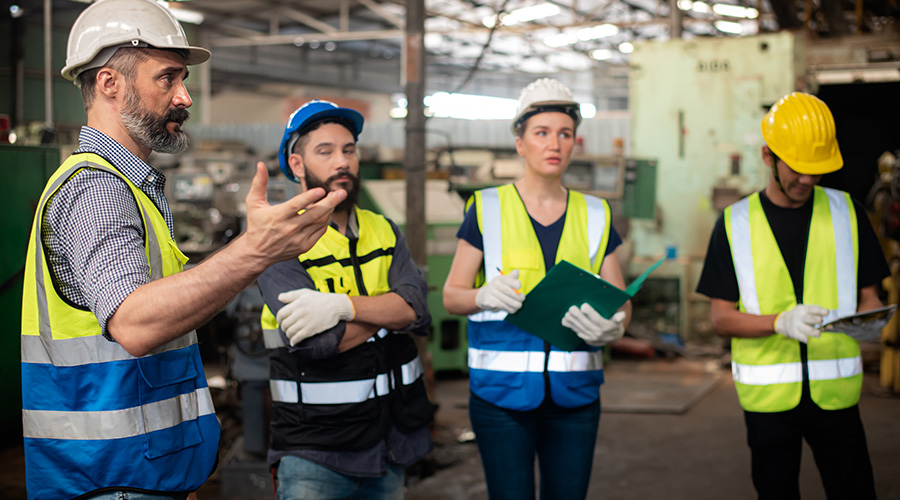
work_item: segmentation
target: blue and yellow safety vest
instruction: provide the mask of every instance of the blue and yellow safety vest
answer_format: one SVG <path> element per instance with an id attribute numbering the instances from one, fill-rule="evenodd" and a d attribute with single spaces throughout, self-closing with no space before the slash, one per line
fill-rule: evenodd
<path id="1" fill-rule="evenodd" d="M 215 467 L 220 430 L 201 362 L 195 331 L 180 337 L 139 358 L 132 357 L 120 345 L 105 338 L 93 312 L 73 305 L 57 293 L 40 236 L 46 203 L 69 178 L 82 169 L 97 169 L 116 175 L 128 184 L 140 209 L 151 279 L 155 280 L 181 271 L 186 258 L 177 248 L 160 213 L 151 200 L 108 162 L 95 154 L 83 153 L 70 156 L 49 180 L 38 205 L 28 249 L 24 284 L 21 341 L 23 419 L 28 499 L 72 498 L 100 490 L 116 488 L 154 492 L 189 492 L 200 487 Z"/>
<path id="2" fill-rule="evenodd" d="M 469 316 L 468 322 L 470 385 L 472 392 L 480 398 L 504 408 L 523 411 L 537 408 L 545 398 L 544 373 L 548 375 L 552 400 L 561 407 L 579 407 L 593 402 L 599 398 L 599 387 L 603 384 L 602 349 L 584 344 L 575 351 L 562 351 L 504 320 L 506 312 L 483 311 Z M 475 192 L 474 199 L 479 228 L 483 237 L 484 260 L 483 274 L 479 274 L 476 287 L 503 272 L 518 269 L 523 293 L 527 293 L 544 277 L 546 270 L 542 250 L 523 202 L 512 184 Z M 610 213 L 608 204 L 605 200 L 569 190 L 564 226 L 556 255 L 556 263 L 565 260 L 583 269 L 598 274 L 606 252 L 610 231 Z"/>
<path id="3" fill-rule="evenodd" d="M 854 205 L 848 193 L 832 189 L 815 187 L 812 217 L 804 266 L 802 303 L 819 305 L 831 311 L 826 320 L 855 313 L 857 308 L 858 230 Z M 750 314 L 770 316 L 790 309 L 798 303 L 791 278 L 760 201 L 758 192 L 726 208 L 724 218 L 739 288 L 739 310 Z M 804 367 L 801 358 L 799 341 L 776 334 L 763 338 L 732 338 L 733 376 L 742 407 L 751 412 L 780 412 L 795 408 L 801 399 Z M 842 333 L 822 332 L 821 337 L 809 339 L 807 367 L 811 399 L 823 409 L 833 410 L 851 407 L 859 401 L 862 379 L 862 362 L 858 342 Z"/>

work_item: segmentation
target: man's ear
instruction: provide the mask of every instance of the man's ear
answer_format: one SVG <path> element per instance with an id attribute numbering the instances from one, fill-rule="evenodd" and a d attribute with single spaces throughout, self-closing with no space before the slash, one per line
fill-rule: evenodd
<path id="1" fill-rule="evenodd" d="M 762 158 L 765 164 L 771 168 L 773 166 L 771 160 L 772 160 L 770 148 L 764 143 L 761 148 L 761 152 Z"/>
<path id="2" fill-rule="evenodd" d="M 111 68 L 104 67 L 99 70 L 96 75 L 96 84 L 95 89 L 106 97 L 111 99 L 116 97 L 122 90 L 123 80 L 121 73 Z"/>
<path id="3" fill-rule="evenodd" d="M 307 189 L 305 178 L 305 167 L 302 156 L 296 153 L 291 153 L 288 157 L 289 166 L 296 179 L 300 181 L 304 191 Z"/>

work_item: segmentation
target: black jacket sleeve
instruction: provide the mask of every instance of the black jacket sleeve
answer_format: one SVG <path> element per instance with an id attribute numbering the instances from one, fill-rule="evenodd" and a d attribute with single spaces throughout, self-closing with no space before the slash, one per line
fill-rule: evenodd
<path id="1" fill-rule="evenodd" d="M 414 311 L 417 319 L 407 327 L 400 331 L 422 335 L 427 335 L 427 327 L 432 323 L 427 301 L 428 286 L 422 272 L 416 265 L 411 256 L 405 237 L 394 222 L 389 220 L 397 240 L 388 275 L 388 279 L 391 292 L 396 293 L 406 301 Z"/>

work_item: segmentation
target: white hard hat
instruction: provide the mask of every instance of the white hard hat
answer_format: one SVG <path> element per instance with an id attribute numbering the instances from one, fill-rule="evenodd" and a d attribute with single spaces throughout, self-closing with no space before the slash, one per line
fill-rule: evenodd
<path id="1" fill-rule="evenodd" d="M 571 91 L 557 80 L 550 78 L 541 78 L 527 85 L 522 91 L 518 100 L 517 112 L 510 128 L 514 135 L 518 126 L 523 122 L 535 114 L 550 111 L 563 112 L 570 115 L 575 121 L 576 128 L 581 122 L 580 105 L 573 98 Z"/>
<path id="2" fill-rule="evenodd" d="M 63 77 L 78 83 L 76 77 L 80 72 L 105 65 L 119 47 L 150 47 L 159 49 L 184 51 L 185 63 L 189 65 L 202 63 L 209 59 L 210 53 L 207 49 L 189 45 L 182 27 L 169 10 L 154 0 L 98 0 L 83 11 L 72 26 L 68 39 L 66 65 L 61 72 Z"/>

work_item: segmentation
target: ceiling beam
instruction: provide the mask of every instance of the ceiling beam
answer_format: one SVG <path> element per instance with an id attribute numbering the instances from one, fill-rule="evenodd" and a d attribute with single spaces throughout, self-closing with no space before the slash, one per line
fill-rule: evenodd
<path id="1" fill-rule="evenodd" d="M 230 37 L 220 38 L 210 40 L 210 46 L 219 47 L 261 46 L 270 45 L 283 45 L 294 44 L 300 41 L 306 42 L 310 41 L 327 42 L 391 39 L 398 39 L 404 36 L 404 30 L 386 30 L 354 31 L 342 32 L 336 30 L 328 33 L 311 33 L 283 34 L 270 36 L 261 34 L 253 36 L 234 38 Z"/>

